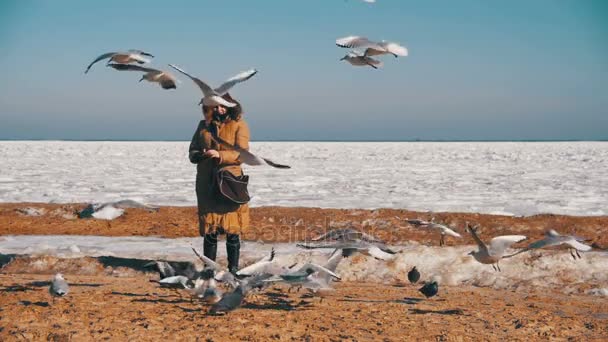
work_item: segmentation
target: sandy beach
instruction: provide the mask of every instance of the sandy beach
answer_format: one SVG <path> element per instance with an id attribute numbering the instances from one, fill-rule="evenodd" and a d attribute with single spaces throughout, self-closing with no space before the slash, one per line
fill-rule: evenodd
<path id="1" fill-rule="evenodd" d="M 442 286 L 438 296 L 427 300 L 417 290 L 421 284 L 409 284 L 405 273 L 395 274 L 392 281 L 379 283 L 348 281 L 336 282 L 335 291 L 320 298 L 312 296 L 305 291 L 288 293 L 285 287 L 275 286 L 257 296 L 248 297 L 244 307 L 224 316 L 207 315 L 208 305 L 190 300 L 187 294 L 159 288 L 153 281 L 157 275 L 123 266 L 108 266 L 93 258 L 61 259 L 49 256 L 23 257 L 8 262 L 0 271 L 0 336 L 2 340 L 157 340 L 161 338 L 199 341 L 250 340 L 254 341 L 277 340 L 333 341 L 346 340 L 507 340 L 553 339 L 558 340 L 605 340 L 608 336 L 608 305 L 605 297 L 565 293 L 557 288 L 541 288 L 531 291 L 497 289 L 481 286 Z M 302 241 L 327 229 L 350 227 L 370 232 L 394 244 L 412 242 L 437 247 L 439 235 L 416 229 L 405 222 L 405 218 L 431 218 L 453 225 L 463 234 L 465 221 L 480 225 L 484 236 L 521 234 L 537 239 L 548 228 L 591 238 L 597 249 L 607 245 L 608 217 L 582 217 L 551 215 L 519 217 L 453 213 L 423 213 L 391 209 L 371 210 L 268 207 L 252 208 L 252 228 L 244 237 L 249 240 L 270 243 Z M 79 219 L 74 215 L 86 205 L 79 204 L 0 203 L 0 235 L 76 235 L 190 237 L 197 235 L 195 207 L 162 207 L 157 211 L 126 209 L 125 214 L 115 220 Z M 48 282 L 53 272 L 63 272 L 71 285 L 72 294 L 53 303 L 48 293 Z M 446 239 L 448 246 L 474 244 L 465 234 L 463 239 Z M 358 255 L 350 262 L 363 263 L 368 256 Z M 46 266 L 32 269 L 34 264 Z"/>

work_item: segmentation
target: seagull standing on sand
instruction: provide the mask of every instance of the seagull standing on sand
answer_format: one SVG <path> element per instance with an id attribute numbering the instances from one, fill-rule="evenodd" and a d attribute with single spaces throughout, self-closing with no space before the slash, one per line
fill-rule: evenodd
<path id="1" fill-rule="evenodd" d="M 142 64 L 149 63 L 150 59 L 145 57 L 149 57 L 153 58 L 154 56 L 146 52 L 139 50 L 129 50 L 125 52 L 111 52 L 103 54 L 98 57 L 92 62 L 90 63 L 85 71 L 85 75 L 94 64 L 100 61 L 105 59 L 109 59 L 108 64 L 112 62 L 122 64 L 126 64 L 135 63 Z"/>
<path id="2" fill-rule="evenodd" d="M 561 245 L 567 245 L 569 248 L 571 256 L 576 260 L 578 258 L 582 258 L 578 251 L 586 252 L 592 250 L 592 247 L 583 243 L 586 239 L 570 235 L 562 235 L 555 231 L 556 230 L 551 229 L 545 233 L 545 238 L 541 240 L 532 243 L 522 250 L 509 256 L 510 257 L 534 249 L 539 249 L 543 248 L 556 246 Z"/>
<path id="3" fill-rule="evenodd" d="M 67 295 L 69 291 L 69 286 L 67 282 L 61 273 L 56 273 L 53 278 L 49 288 L 49 292 L 52 297 L 54 303 L 55 296 L 56 297 L 63 297 Z"/>
<path id="4" fill-rule="evenodd" d="M 407 219 L 408 223 L 416 227 L 425 228 L 440 231 L 440 246 L 445 246 L 445 235 L 448 235 L 459 238 L 463 237 L 448 226 L 433 222 L 435 221 L 433 217 L 430 222 L 422 220 L 416 219 Z"/>
<path id="5" fill-rule="evenodd" d="M 248 80 L 256 74 L 258 70 L 253 69 L 242 72 L 231 78 L 215 89 L 211 88 L 208 84 L 197 78 L 189 74 L 178 66 L 171 64 L 168 65 L 188 77 L 200 88 L 203 93 L 203 97 L 199 103 L 208 106 L 214 107 L 220 105 L 227 107 L 233 107 L 237 105 L 221 97 L 228 92 L 231 88 L 237 84 Z"/>
<path id="6" fill-rule="evenodd" d="M 357 36 L 350 36 L 342 38 L 336 40 L 336 45 L 343 48 L 358 49 L 358 48 L 365 49 L 363 56 L 368 57 L 387 54 L 391 54 L 395 57 L 404 56 L 408 56 L 408 50 L 403 46 L 397 43 L 387 41 L 375 42 L 370 40 L 365 37 Z"/>
<path id="7" fill-rule="evenodd" d="M 528 237 L 521 235 L 508 235 L 495 237 L 490 241 L 490 245 L 488 246 L 477 236 L 477 227 L 473 227 L 468 224 L 468 229 L 479 248 L 479 250 L 470 252 L 469 255 L 471 255 L 479 262 L 483 264 L 491 264 L 495 270 L 500 271 L 501 270 L 498 264 L 499 260 L 503 258 L 507 248 L 514 244 L 524 240 Z"/>
<path id="8" fill-rule="evenodd" d="M 348 255 L 354 251 L 358 251 L 371 256 L 377 259 L 384 260 L 389 260 L 393 259 L 396 252 L 387 247 L 385 242 L 375 237 L 356 230 L 347 228 L 348 229 L 337 229 L 312 239 L 313 243 L 297 244 L 298 247 L 309 249 L 325 248 L 342 249 Z"/>
<path id="9" fill-rule="evenodd" d="M 144 72 L 144 74 L 139 81 L 140 82 L 144 80 L 151 82 L 155 82 L 159 84 L 163 89 L 176 89 L 176 85 L 177 79 L 171 74 L 167 72 L 156 69 L 144 67 L 138 65 L 126 64 L 121 64 L 114 63 L 106 65 L 120 71 L 137 71 Z"/>

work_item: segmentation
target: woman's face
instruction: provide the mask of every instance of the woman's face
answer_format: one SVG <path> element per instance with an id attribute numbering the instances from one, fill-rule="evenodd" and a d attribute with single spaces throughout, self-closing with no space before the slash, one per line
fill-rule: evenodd
<path id="1" fill-rule="evenodd" d="M 220 105 L 216 107 L 216 112 L 220 115 L 224 115 L 228 112 L 227 111 L 226 107 Z"/>

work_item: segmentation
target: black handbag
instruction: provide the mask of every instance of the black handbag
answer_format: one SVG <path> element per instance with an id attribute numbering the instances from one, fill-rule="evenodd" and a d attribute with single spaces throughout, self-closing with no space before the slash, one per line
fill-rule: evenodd
<path id="1" fill-rule="evenodd" d="M 224 200 L 232 204 L 236 204 L 241 205 L 249 202 L 250 198 L 247 187 L 248 186 L 249 176 L 247 175 L 236 176 L 229 171 L 223 168 L 221 168 L 216 171 L 214 176 L 215 188 L 219 196 Z"/>

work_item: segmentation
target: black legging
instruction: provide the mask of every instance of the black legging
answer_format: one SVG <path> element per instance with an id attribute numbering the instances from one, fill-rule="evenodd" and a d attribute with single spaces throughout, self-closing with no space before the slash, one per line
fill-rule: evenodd
<path id="1" fill-rule="evenodd" d="M 240 238 L 238 234 L 226 234 L 226 247 L 228 263 L 228 267 L 229 271 L 233 273 L 237 271 L 238 269 L 240 250 Z M 216 230 L 216 232 L 209 234 L 204 234 L 204 239 L 203 252 L 205 256 L 215 261 L 217 253 L 217 239 L 219 234 Z"/>

